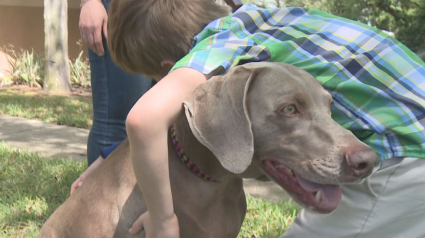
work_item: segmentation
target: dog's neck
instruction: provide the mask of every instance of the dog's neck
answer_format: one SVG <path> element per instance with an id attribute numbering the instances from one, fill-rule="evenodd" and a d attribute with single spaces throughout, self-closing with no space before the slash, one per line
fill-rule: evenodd
<path id="1" fill-rule="evenodd" d="M 187 156 L 203 173 L 216 180 L 220 183 L 220 180 L 227 176 L 235 176 L 223 168 L 217 159 L 212 152 L 198 141 L 193 134 L 191 130 L 185 115 L 181 115 L 178 119 L 174 124 L 174 129 L 176 133 L 176 138 L 180 144 L 184 152 Z"/>

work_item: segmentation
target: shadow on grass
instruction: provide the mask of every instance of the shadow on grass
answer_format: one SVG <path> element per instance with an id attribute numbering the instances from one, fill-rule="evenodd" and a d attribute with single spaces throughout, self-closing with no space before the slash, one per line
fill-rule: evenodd
<path id="1" fill-rule="evenodd" d="M 4 114 L 12 116 L 17 116 L 32 119 L 38 119 L 50 123 L 88 129 L 92 123 L 92 106 L 90 97 L 74 96 L 52 96 L 31 92 L 24 92 L 9 90 L 0 90 L 0 114 Z"/>
<path id="2" fill-rule="evenodd" d="M 35 236 L 42 225 L 56 208 L 66 200 L 69 195 L 71 185 L 86 167 L 86 163 L 73 161 L 70 159 L 50 159 L 42 157 L 36 154 L 30 153 L 20 150 L 14 150 L 5 146 L 0 143 L 0 189 L 1 193 L 0 198 L 0 227 L 7 238 L 13 235 L 22 236 Z M 24 230 L 32 230 L 35 234 L 29 233 Z"/>

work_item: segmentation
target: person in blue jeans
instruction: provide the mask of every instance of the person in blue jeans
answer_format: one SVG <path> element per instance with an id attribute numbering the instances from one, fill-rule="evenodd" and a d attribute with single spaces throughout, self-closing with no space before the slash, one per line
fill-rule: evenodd
<path id="1" fill-rule="evenodd" d="M 152 81 L 141 75 L 135 75 L 127 73 L 120 69 L 112 60 L 106 43 L 107 35 L 107 29 L 108 9 L 110 0 L 81 0 L 80 26 L 80 32 L 84 42 L 89 47 L 89 56 L 91 71 L 91 78 L 93 109 L 93 124 L 89 134 L 87 145 L 87 157 L 89 167 L 99 156 L 99 152 L 102 147 L 109 146 L 126 139 L 125 121 L 128 113 L 134 104 L 152 85 Z"/>

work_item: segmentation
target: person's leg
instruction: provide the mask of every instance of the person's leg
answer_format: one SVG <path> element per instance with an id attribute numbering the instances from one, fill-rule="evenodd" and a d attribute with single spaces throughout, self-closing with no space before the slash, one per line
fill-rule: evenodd
<path id="1" fill-rule="evenodd" d="M 339 238 L 346 238 L 350 237 L 363 238 L 392 237 L 390 238 L 406 238 L 425 237 L 425 228 L 423 225 L 425 222 L 425 175 L 425 160 L 421 159 L 405 158 L 402 162 L 377 171 L 370 177 L 360 184 L 347 185 L 342 187 L 343 197 L 341 204 L 332 214 L 318 214 L 303 209 L 289 228 L 280 238 L 312 238 L 316 237 Z"/>
<path id="2" fill-rule="evenodd" d="M 358 237 L 370 238 L 375 237 L 408 238 L 421 238 L 425 237 L 425 171 L 425 159 L 409 158 L 405 158 L 400 164 L 392 176 L 391 175 L 377 200 L 374 208 L 365 224 L 361 233 Z"/>
<path id="3" fill-rule="evenodd" d="M 126 116 L 134 104 L 151 86 L 151 80 L 146 79 L 140 75 L 132 75 L 124 72 L 114 64 L 107 49 L 106 44 L 104 44 L 106 54 L 102 57 L 97 56 L 94 52 L 89 52 L 91 68 L 91 79 L 93 107 L 93 124 L 89 134 L 87 148 L 88 164 L 90 165 L 99 155 L 100 147 L 108 146 L 126 139 L 125 122 Z"/>
<path id="4" fill-rule="evenodd" d="M 91 80 L 93 107 L 93 124 L 89 134 L 87 146 L 87 156 L 89 165 L 99 157 L 100 148 L 120 142 L 126 138 L 125 121 L 128 113 L 136 101 L 151 87 L 152 81 L 140 75 L 135 75 L 129 74 L 121 70 L 112 60 L 104 38 L 104 42 L 105 56 L 98 56 L 89 49 L 89 55 L 91 70 Z M 110 0 L 103 0 L 106 10 L 108 7 Z"/>

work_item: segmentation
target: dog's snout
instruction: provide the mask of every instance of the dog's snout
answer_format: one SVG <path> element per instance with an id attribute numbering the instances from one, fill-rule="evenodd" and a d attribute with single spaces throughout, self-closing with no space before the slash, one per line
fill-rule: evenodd
<path id="1" fill-rule="evenodd" d="M 375 152 L 371 149 L 368 147 L 360 147 L 362 148 L 354 149 L 352 148 L 345 151 L 345 157 L 348 167 L 352 174 L 353 175 L 361 177 L 364 177 L 370 174 L 377 160 L 377 156 Z"/>

